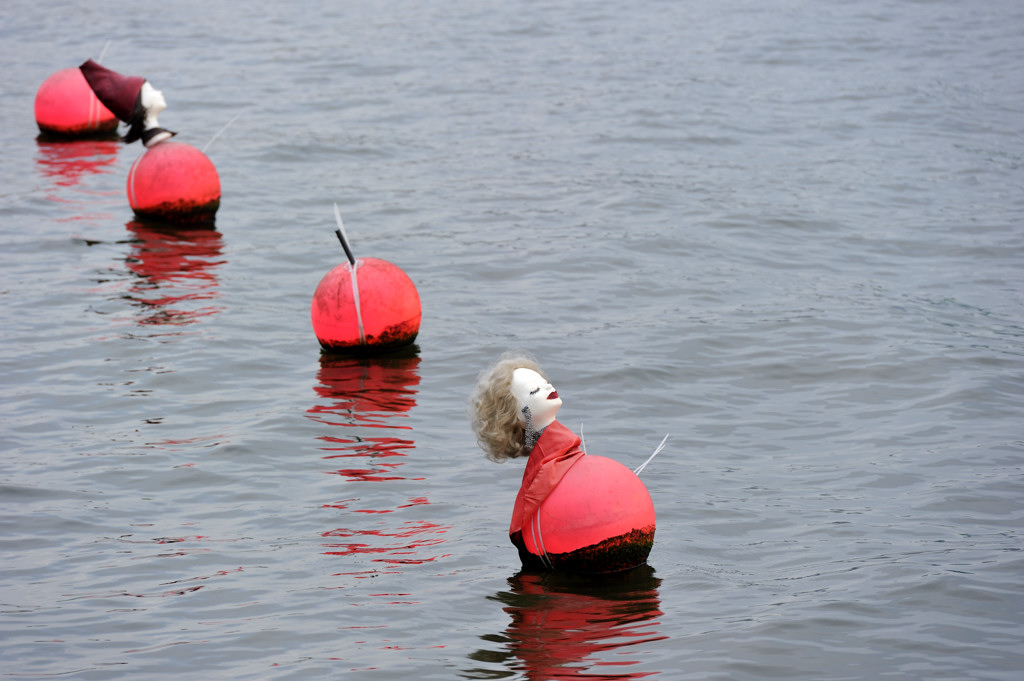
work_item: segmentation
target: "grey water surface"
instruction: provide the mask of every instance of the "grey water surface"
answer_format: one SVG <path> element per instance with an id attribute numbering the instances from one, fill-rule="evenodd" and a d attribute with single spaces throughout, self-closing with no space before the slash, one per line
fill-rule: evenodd
<path id="1" fill-rule="evenodd" d="M 1024 670 L 1024 4 L 1016 1 L 548 1 L 176 2 L 159 5 L 8 0 L 0 11 L 0 528 L 0 677 L 80 679 L 351 679 L 1013 679 Z M 522 574 L 506 528 L 523 466 L 487 462 L 470 432 L 465 404 L 479 372 L 510 347 L 534 352 L 564 399 L 560 420 L 585 434 L 588 450 L 637 466 L 669 432 L 668 446 L 643 473 L 659 517 L 649 566 L 613 581 Z M 216 163 L 224 193 L 214 229 L 176 229 L 135 221 L 125 194 L 126 173 L 143 148 L 111 141 L 64 143 L 38 140 L 32 101 L 45 77 L 100 55 L 108 68 L 148 78 L 169 101 L 159 121 Z M 368 360 L 322 356 L 308 317 L 313 289 L 345 257 L 333 234 L 337 201 L 356 255 L 395 262 L 416 282 L 424 310 L 420 335 L 412 351 Z"/>

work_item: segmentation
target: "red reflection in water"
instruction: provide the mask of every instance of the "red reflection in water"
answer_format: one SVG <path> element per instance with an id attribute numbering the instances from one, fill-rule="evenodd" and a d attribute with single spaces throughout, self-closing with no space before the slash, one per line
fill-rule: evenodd
<path id="1" fill-rule="evenodd" d="M 525 678 L 550 681 L 566 679 L 639 679 L 659 673 L 632 671 L 626 668 L 636 665 L 644 644 L 669 638 L 659 633 L 660 601 L 658 589 L 661 580 L 655 577 L 653 569 L 645 565 L 625 574 L 601 578 L 587 578 L 545 573 L 520 573 L 509 580 L 511 591 L 498 593 L 492 598 L 503 603 L 512 620 L 504 635 L 508 652 L 506 664 L 519 672 L 525 672 Z M 475 656 L 481 659 L 493 659 L 494 652 L 483 652 Z"/>
<path id="2" fill-rule="evenodd" d="M 57 220 L 63 222 L 87 223 L 111 219 L 110 208 L 124 201 L 123 181 L 110 182 L 106 181 L 102 189 L 96 189 L 98 182 L 89 182 L 91 176 L 111 173 L 116 167 L 119 149 L 122 145 L 119 141 L 103 140 L 53 141 L 38 138 L 37 168 L 40 174 L 48 183 L 47 200 L 60 205 L 67 213 Z"/>
<path id="3" fill-rule="evenodd" d="M 123 296 L 144 310 L 139 324 L 190 324 L 222 310 L 219 306 L 205 304 L 193 305 L 198 301 L 206 301 L 218 298 L 216 270 L 223 263 L 222 254 L 223 243 L 221 234 L 215 229 L 174 228 L 170 229 L 154 224 L 131 221 L 125 225 L 133 237 L 131 253 L 126 258 L 127 267 L 135 276 L 129 291 Z"/>
<path id="4" fill-rule="evenodd" d="M 326 472 L 344 478 L 347 483 L 375 483 L 372 490 L 375 500 L 388 493 L 388 484 L 423 479 L 404 475 L 400 471 L 416 444 L 408 437 L 384 435 L 383 430 L 408 431 L 412 428 L 402 422 L 416 403 L 415 397 L 420 380 L 418 369 L 420 359 L 413 350 L 382 357 L 352 357 L 323 354 L 315 392 L 321 400 L 308 410 L 309 418 L 333 429 L 345 429 L 319 436 L 325 460 L 344 466 Z M 424 555 L 426 549 L 442 544 L 449 527 L 423 518 L 430 499 L 424 496 L 407 497 L 404 488 L 392 508 L 361 507 L 365 502 L 358 496 L 323 504 L 341 512 L 344 526 L 321 533 L 325 556 L 368 557 L 371 561 L 395 565 L 424 564 L 444 556 L 436 554 Z M 358 488 L 345 486 L 348 493 Z"/>
<path id="5" fill-rule="evenodd" d="M 118 141 L 104 140 L 57 141 L 37 140 L 40 152 L 37 162 L 43 176 L 54 180 L 57 186 L 67 187 L 76 186 L 85 176 L 111 171 L 117 159 L 117 154 L 122 144 Z M 57 200 L 54 196 L 49 198 Z"/>
<path id="6" fill-rule="evenodd" d="M 420 381 L 418 371 L 420 360 L 418 356 L 405 355 L 370 358 L 335 356 L 322 354 L 321 366 L 317 376 L 320 384 L 314 388 L 318 396 L 329 401 L 324 404 L 316 405 L 308 410 L 315 420 L 332 425 L 352 426 L 359 425 L 393 428 L 407 427 L 391 421 L 392 417 L 405 415 L 415 404 L 416 387 Z"/>
<path id="7" fill-rule="evenodd" d="M 438 535 L 445 533 L 449 527 L 422 520 L 405 521 L 397 528 L 389 530 L 367 529 L 347 529 L 341 528 L 322 533 L 321 537 L 335 539 L 356 539 L 352 541 L 337 541 L 322 544 L 327 550 L 324 555 L 381 554 L 380 562 L 395 564 L 420 564 L 434 561 L 438 556 L 422 557 L 416 556 L 421 548 L 442 544 L 444 539 Z"/>

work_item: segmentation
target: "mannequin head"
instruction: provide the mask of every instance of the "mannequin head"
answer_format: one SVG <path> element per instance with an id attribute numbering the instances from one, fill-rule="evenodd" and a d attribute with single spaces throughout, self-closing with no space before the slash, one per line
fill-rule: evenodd
<path id="1" fill-rule="evenodd" d="M 533 369 L 522 367 L 513 370 L 510 386 L 510 390 L 517 403 L 517 414 L 521 423 L 525 425 L 527 410 L 530 415 L 533 428 L 540 431 L 555 420 L 555 416 L 562 402 L 557 392 L 546 378 Z"/>
<path id="2" fill-rule="evenodd" d="M 144 116 L 147 121 L 151 121 L 153 125 L 147 125 L 147 127 L 157 127 L 157 116 L 167 108 L 167 103 L 161 91 L 154 88 L 147 80 L 142 86 L 140 93 L 140 103 L 145 112 Z"/>
<path id="3" fill-rule="evenodd" d="M 90 59 L 79 67 L 86 80 L 98 99 L 119 119 L 128 124 L 129 128 L 124 138 L 126 144 L 141 139 L 148 148 L 176 134 L 160 128 L 156 117 L 167 107 L 163 94 L 144 78 L 140 76 L 126 76 L 106 68 Z"/>
<path id="4" fill-rule="evenodd" d="M 145 81 L 141 86 L 129 123 L 129 129 L 124 140 L 129 143 L 141 138 L 145 147 L 150 147 L 173 136 L 175 133 L 160 128 L 157 118 L 159 114 L 167 108 L 167 103 L 161 91 L 154 88 L 149 81 Z"/>
<path id="5" fill-rule="evenodd" d="M 470 401 L 472 425 L 478 441 L 489 459 L 497 461 L 529 455 L 533 443 L 526 443 L 526 415 L 522 408 L 529 408 L 533 428 L 538 432 L 555 420 L 555 416 L 562 402 L 534 359 L 522 353 L 506 353 L 497 363 L 480 375 L 477 387 Z"/>

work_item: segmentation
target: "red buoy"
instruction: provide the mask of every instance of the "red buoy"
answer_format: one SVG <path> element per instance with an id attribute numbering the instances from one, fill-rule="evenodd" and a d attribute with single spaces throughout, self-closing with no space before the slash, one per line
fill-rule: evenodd
<path id="1" fill-rule="evenodd" d="M 550 569 L 584 573 L 608 573 L 631 569 L 645 563 L 652 547 L 655 529 L 655 511 L 650 495 L 639 477 L 621 463 L 609 458 L 589 454 L 579 458 L 521 529 L 527 551 L 540 558 Z"/>
<path id="2" fill-rule="evenodd" d="M 41 133 L 62 137 L 85 137 L 110 135 L 117 132 L 118 118 L 98 100 L 79 68 L 67 68 L 56 72 L 46 79 L 37 91 L 34 107 L 36 121 Z"/>
<path id="3" fill-rule="evenodd" d="M 151 218 L 174 222 L 193 222 L 212 221 L 219 207 L 221 194 L 219 178 L 215 166 L 203 152 L 182 142 L 165 141 L 148 148 L 133 164 L 128 174 L 127 191 L 129 202 L 135 213 L 142 218 Z"/>
<path id="4" fill-rule="evenodd" d="M 416 287 L 406 273 L 392 263 L 376 258 L 359 258 L 354 263 L 345 262 L 335 267 L 322 278 L 313 296 L 311 311 L 313 329 L 323 349 L 329 352 L 370 352 L 395 350 L 412 344 L 418 334 L 421 318 L 421 305 Z"/>

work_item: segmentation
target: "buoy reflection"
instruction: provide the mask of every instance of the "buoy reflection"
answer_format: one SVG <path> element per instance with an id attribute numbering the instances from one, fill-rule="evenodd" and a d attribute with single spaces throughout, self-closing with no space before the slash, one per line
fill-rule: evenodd
<path id="1" fill-rule="evenodd" d="M 391 429 L 410 429 L 396 419 L 404 418 L 415 405 L 416 388 L 420 381 L 418 370 L 420 359 L 414 350 L 381 357 L 357 357 L 322 354 L 317 378 L 319 383 L 314 389 L 318 396 L 326 401 L 307 410 L 315 420 L 330 425 L 351 427 L 356 426 L 377 427 Z M 324 442 L 335 442 L 337 438 L 323 436 Z"/>
<path id="2" fill-rule="evenodd" d="M 420 359 L 414 349 L 380 357 L 358 357 L 321 354 L 316 391 L 320 401 L 307 411 L 310 418 L 329 427 L 343 429 L 319 436 L 324 457 L 332 466 L 328 473 L 339 476 L 349 483 L 379 483 L 370 488 L 345 484 L 345 498 L 324 503 L 324 507 L 337 509 L 344 525 L 322 532 L 324 554 L 362 558 L 392 566 L 430 562 L 440 557 L 435 548 L 444 543 L 444 535 L 450 527 L 426 518 L 425 508 L 430 502 L 426 496 L 409 496 L 402 482 L 423 480 L 405 475 L 401 469 L 415 448 L 410 426 L 402 422 L 416 403 L 415 398 L 420 380 L 418 369 Z M 379 499 L 389 500 L 383 506 Z"/>
<path id="3" fill-rule="evenodd" d="M 502 604 L 511 621 L 504 633 L 486 639 L 504 643 L 502 651 L 484 650 L 470 656 L 477 661 L 499 662 L 511 672 L 524 674 L 524 678 L 541 680 L 584 679 L 640 679 L 658 672 L 629 670 L 639 663 L 646 643 L 668 639 L 660 631 L 660 601 L 658 590 L 661 581 L 650 566 L 644 565 L 621 575 L 597 578 L 550 573 L 521 572 L 509 579 L 509 589 L 488 597 Z"/>
<path id="4" fill-rule="evenodd" d="M 209 303 L 219 296 L 216 270 L 224 261 L 222 257 L 223 242 L 221 234 L 216 229 L 168 229 L 156 223 L 133 221 L 125 225 L 132 236 L 130 253 L 126 258 L 127 267 L 134 276 L 129 289 L 123 296 L 144 311 L 137 322 L 144 325 L 179 325 L 190 324 L 221 311 L 222 307 Z"/>
<path id="5" fill-rule="evenodd" d="M 37 164 L 43 176 L 52 179 L 57 186 L 70 187 L 78 184 L 85 176 L 107 172 L 113 169 L 121 143 L 114 140 L 88 140 L 66 141 L 43 139 L 38 139 L 39 154 Z M 50 199 L 57 200 L 54 196 Z"/>
<path id="6" fill-rule="evenodd" d="M 87 223 L 99 223 L 113 218 L 119 192 L 111 187 L 120 188 L 120 181 L 110 185 L 109 181 L 90 179 L 94 176 L 104 175 L 115 171 L 120 142 L 108 140 L 82 140 L 72 141 L 37 138 L 39 152 L 36 159 L 37 170 L 44 181 L 46 200 L 59 205 L 64 216 L 56 218 L 56 222 Z M 99 182 L 107 182 L 100 188 Z"/>

